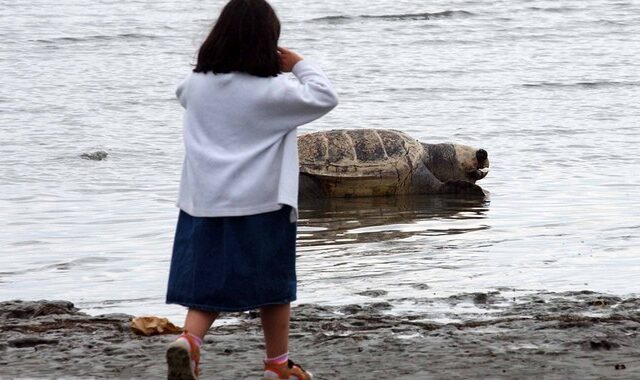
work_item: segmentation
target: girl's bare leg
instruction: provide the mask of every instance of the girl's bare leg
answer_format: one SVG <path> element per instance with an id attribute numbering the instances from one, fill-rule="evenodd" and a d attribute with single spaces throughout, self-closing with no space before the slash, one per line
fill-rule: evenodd
<path id="1" fill-rule="evenodd" d="M 203 339 L 206 334 L 213 323 L 219 315 L 219 313 L 209 312 L 193 309 L 189 309 L 186 318 L 184 327 L 186 331 Z"/>
<path id="2" fill-rule="evenodd" d="M 267 358 L 276 358 L 288 352 L 289 327 L 290 313 L 290 304 L 283 304 L 281 305 L 272 305 L 260 308 L 260 312 L 265 341 Z"/>

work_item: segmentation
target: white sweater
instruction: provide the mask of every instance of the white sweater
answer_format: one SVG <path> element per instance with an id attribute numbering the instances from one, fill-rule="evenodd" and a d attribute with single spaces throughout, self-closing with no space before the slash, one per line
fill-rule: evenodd
<path id="1" fill-rule="evenodd" d="M 209 217 L 250 215 L 278 210 L 284 205 L 291 205 L 295 213 L 291 218 L 297 217 L 298 185 L 299 170 L 296 128 L 323 116 L 337 105 L 338 100 L 329 80 L 321 70 L 303 59 L 291 70 L 298 80 L 287 75 L 264 78 L 243 73 L 215 74 L 190 73 L 178 87 L 176 94 L 185 111 L 184 120 L 184 134 L 185 154 L 177 206 L 192 216 Z"/>

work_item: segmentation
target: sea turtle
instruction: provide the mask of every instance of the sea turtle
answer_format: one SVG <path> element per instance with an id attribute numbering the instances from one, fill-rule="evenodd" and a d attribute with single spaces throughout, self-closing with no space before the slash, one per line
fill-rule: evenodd
<path id="1" fill-rule="evenodd" d="M 300 198 L 319 198 L 385 196 L 408 194 L 426 194 L 443 193 L 484 195 L 483 190 L 474 183 L 487 175 L 489 164 L 488 155 L 485 150 L 457 144 L 429 144 L 421 142 L 400 131 L 377 129 L 358 129 L 356 130 L 334 130 L 307 134 L 300 136 L 298 141 L 300 164 Z"/>

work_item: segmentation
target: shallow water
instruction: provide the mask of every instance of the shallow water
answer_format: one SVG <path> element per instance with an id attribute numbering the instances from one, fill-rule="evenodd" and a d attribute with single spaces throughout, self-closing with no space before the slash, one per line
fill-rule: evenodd
<path id="1" fill-rule="evenodd" d="M 303 206 L 301 213 L 299 249 L 299 302 L 328 304 L 388 301 L 399 311 L 420 309 L 410 297 L 444 297 L 452 294 L 500 289 L 514 291 L 587 289 L 620 294 L 639 293 L 640 260 L 640 158 L 636 152 L 640 139 L 640 63 L 640 1 L 543 1 L 539 0 L 481 1 L 327 1 L 315 3 L 273 0 L 284 25 L 282 44 L 298 50 L 324 67 L 338 90 L 342 104 L 330 115 L 300 130 L 304 132 L 340 128 L 396 128 L 428 142 L 460 142 L 489 150 L 493 170 L 480 184 L 492 194 L 485 202 L 452 199 L 362 200 Z M 189 69 L 196 50 L 223 1 L 102 1 L 89 4 L 76 0 L 60 2 L 0 0 L 0 66 L 3 76 L 0 103 L 0 299 L 68 299 L 94 313 L 115 312 L 165 314 L 177 319 L 182 309 L 162 304 L 177 211 L 174 207 L 182 158 L 181 111 L 172 91 Z M 102 150 L 109 154 L 104 161 L 83 160 L 79 155 Z M 376 298 L 358 293 L 379 289 L 388 292 Z"/>

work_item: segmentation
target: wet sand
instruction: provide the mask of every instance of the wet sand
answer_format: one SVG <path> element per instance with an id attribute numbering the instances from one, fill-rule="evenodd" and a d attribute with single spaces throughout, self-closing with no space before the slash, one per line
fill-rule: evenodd
<path id="1" fill-rule="evenodd" d="M 471 379 L 481 378 L 502 379 L 640 379 L 640 298 L 623 298 L 590 292 L 538 293 L 513 299 L 500 292 L 457 295 L 440 301 L 450 303 L 452 308 L 462 303 L 471 303 L 482 311 L 474 317 L 466 316 L 459 322 L 441 323 L 425 320 L 423 315 L 390 315 L 388 303 L 328 307 L 316 305 L 300 305 L 293 309 L 291 346 L 294 357 L 315 373 L 317 379 Z M 115 378 L 158 379 L 166 377 L 164 349 L 172 336 L 142 337 L 134 335 L 130 329 L 131 316 L 120 314 L 89 316 L 74 308 L 72 303 L 61 301 L 32 302 L 12 301 L 0 303 L 0 378 Z M 203 351 L 203 379 L 259 379 L 263 346 L 258 316 L 255 312 L 232 315 L 238 322 L 213 328 Z M 428 299 L 414 299 L 415 303 L 434 302 Z"/>

